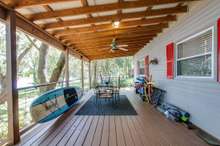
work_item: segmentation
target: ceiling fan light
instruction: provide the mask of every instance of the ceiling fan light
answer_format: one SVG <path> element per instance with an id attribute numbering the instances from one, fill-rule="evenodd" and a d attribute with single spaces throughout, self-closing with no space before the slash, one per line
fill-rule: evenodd
<path id="1" fill-rule="evenodd" d="M 121 21 L 114 21 L 112 24 L 114 28 L 119 28 L 120 22 Z"/>

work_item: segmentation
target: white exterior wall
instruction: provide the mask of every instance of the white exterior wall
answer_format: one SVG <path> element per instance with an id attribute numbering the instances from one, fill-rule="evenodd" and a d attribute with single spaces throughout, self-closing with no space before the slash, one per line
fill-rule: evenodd
<path id="1" fill-rule="evenodd" d="M 220 139 L 220 83 L 217 82 L 217 68 L 216 62 L 217 56 L 217 32 L 216 27 L 217 23 L 217 19 L 220 18 L 220 0 L 202 0 L 202 1 L 191 3 L 189 7 L 189 12 L 185 14 L 180 15 L 177 21 L 171 24 L 169 28 L 165 30 L 157 37 L 150 43 L 134 55 L 135 76 L 137 75 L 136 71 L 137 65 L 137 60 L 144 58 L 144 56 L 149 55 L 150 59 L 154 58 L 158 58 L 159 62 L 159 65 L 150 65 L 150 72 L 153 76 L 153 80 L 155 81 L 157 86 L 167 91 L 167 94 L 165 100 L 191 113 L 191 121 L 196 125 L 207 132 L 219 139 Z M 176 43 L 192 35 L 210 27 L 215 26 L 215 51 L 214 49 L 215 60 L 214 69 L 215 67 L 214 79 L 178 79 L 168 80 L 166 77 L 166 45 L 171 42 Z"/>

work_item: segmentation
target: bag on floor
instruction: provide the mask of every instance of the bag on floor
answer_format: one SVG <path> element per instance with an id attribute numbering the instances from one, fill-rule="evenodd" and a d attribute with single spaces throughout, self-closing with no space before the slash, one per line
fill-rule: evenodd
<path id="1" fill-rule="evenodd" d="M 160 110 L 163 111 L 167 118 L 172 120 L 178 122 L 188 123 L 190 118 L 190 114 L 187 112 L 181 109 L 180 108 L 168 103 L 164 103 L 160 106 Z"/>

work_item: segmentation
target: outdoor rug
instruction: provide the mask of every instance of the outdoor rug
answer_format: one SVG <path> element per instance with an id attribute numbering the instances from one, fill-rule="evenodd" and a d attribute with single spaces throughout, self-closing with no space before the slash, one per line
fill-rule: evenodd
<path id="1" fill-rule="evenodd" d="M 120 100 L 117 101 L 117 103 L 112 103 L 111 99 L 110 101 L 103 99 L 99 99 L 98 103 L 96 103 L 95 95 L 91 97 L 76 114 L 77 115 L 120 115 L 137 115 L 137 113 L 126 96 L 124 95 L 120 95 Z"/>

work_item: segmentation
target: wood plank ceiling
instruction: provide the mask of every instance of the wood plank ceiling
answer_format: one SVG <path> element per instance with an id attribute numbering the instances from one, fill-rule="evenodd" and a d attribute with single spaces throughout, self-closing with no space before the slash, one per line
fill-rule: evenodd
<path id="1" fill-rule="evenodd" d="M 166 28 L 168 27 L 169 23 L 177 19 L 177 14 L 187 12 L 188 8 L 188 3 L 196 0 L 19 0 L 4 0 L 2 1 L 14 8 L 18 12 L 60 40 L 64 45 L 73 49 L 73 50 L 82 54 L 91 60 L 124 56 L 129 56 L 133 55 L 145 45 L 149 42 Z M 110 52 L 110 45 L 113 39 L 116 38 L 117 45 L 128 45 L 128 51 L 124 51 L 118 50 L 114 52 Z M 118 28 L 113 27 L 112 23 L 118 20 L 120 23 Z"/>

